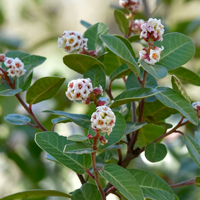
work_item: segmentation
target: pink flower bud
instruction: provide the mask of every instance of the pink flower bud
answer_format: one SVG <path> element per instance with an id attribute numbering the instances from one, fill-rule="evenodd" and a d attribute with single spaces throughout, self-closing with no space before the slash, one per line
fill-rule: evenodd
<path id="1" fill-rule="evenodd" d="M 94 137 L 90 134 L 88 134 L 87 137 L 88 139 L 92 139 Z"/>
<path id="2" fill-rule="evenodd" d="M 6 59 L 6 58 L 5 54 L 0 54 L 0 62 L 4 62 Z"/>
<path id="3" fill-rule="evenodd" d="M 101 143 L 101 145 L 104 145 L 109 141 L 107 140 L 102 136 L 100 136 L 99 139 Z"/>

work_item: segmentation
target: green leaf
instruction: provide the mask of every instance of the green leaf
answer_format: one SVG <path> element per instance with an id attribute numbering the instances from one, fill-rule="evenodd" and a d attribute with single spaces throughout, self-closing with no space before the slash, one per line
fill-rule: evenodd
<path id="1" fill-rule="evenodd" d="M 134 35 L 128 38 L 128 39 L 131 43 L 134 42 L 141 40 L 140 39 L 140 35 Z"/>
<path id="2" fill-rule="evenodd" d="M 31 122 L 31 119 L 29 117 L 17 114 L 10 114 L 6 116 L 5 119 L 6 120 L 10 123 L 12 124 L 19 125 L 27 125 L 27 123 Z"/>
<path id="3" fill-rule="evenodd" d="M 190 155 L 194 161 L 198 166 L 200 169 L 200 146 L 196 140 L 195 142 L 195 139 L 193 137 L 186 133 L 185 136 L 185 141 L 188 151 Z"/>
<path id="4" fill-rule="evenodd" d="M 67 137 L 68 140 L 80 142 L 88 140 L 87 136 L 79 135 L 71 135 Z"/>
<path id="5" fill-rule="evenodd" d="M 0 200 L 6 200 L 23 199 L 31 199 L 35 198 L 34 199 L 51 196 L 57 196 L 69 198 L 71 199 L 71 196 L 70 195 L 59 191 L 53 190 L 48 190 L 36 189 L 34 190 L 26 191 L 13 194 L 12 195 L 6 196 L 2 198 L 0 198 Z"/>
<path id="6" fill-rule="evenodd" d="M 179 67 L 179 68 L 172 70 L 169 71 L 170 74 L 172 74 L 176 75 L 179 79 L 187 82 L 194 85 L 199 86 L 200 86 L 200 76 L 194 72 L 188 69 L 183 67 Z"/>
<path id="7" fill-rule="evenodd" d="M 167 154 L 167 150 L 164 144 L 158 143 L 151 143 L 147 145 L 145 149 L 145 156 L 147 159 L 148 160 L 151 162 L 158 162 L 164 159 Z"/>
<path id="8" fill-rule="evenodd" d="M 190 104 L 191 102 L 191 101 L 184 87 L 178 78 L 174 75 L 172 75 L 171 79 L 172 85 L 174 90 L 181 94 Z"/>
<path id="9" fill-rule="evenodd" d="M 136 169 L 128 169 L 128 171 L 132 174 L 139 184 L 142 190 L 145 197 L 148 198 L 155 200 L 174 200 L 174 195 L 172 190 L 168 184 L 161 178 L 155 174 L 147 171 Z"/>
<path id="10" fill-rule="evenodd" d="M 104 162 L 108 162 L 113 158 L 113 154 L 112 151 L 103 151 L 102 153 L 98 154 L 99 155 L 95 158 L 99 159 Z"/>
<path id="11" fill-rule="evenodd" d="M 104 149 L 114 144 L 115 144 L 120 141 L 123 136 L 124 131 L 125 133 L 126 124 L 125 120 L 121 114 L 116 112 L 114 112 L 115 116 L 116 116 L 116 120 L 115 125 L 113 129 L 113 130 L 109 136 L 107 134 L 103 133 L 100 135 L 102 135 L 108 140 L 108 144 L 107 142 L 106 144 L 102 146 L 99 141 L 98 146 L 99 149 Z"/>
<path id="12" fill-rule="evenodd" d="M 55 118 L 50 121 L 54 124 L 61 123 L 65 123 L 70 122 L 72 121 L 68 118 L 67 117 L 63 118 Z"/>
<path id="13" fill-rule="evenodd" d="M 144 122 L 126 122 L 126 129 L 124 134 L 126 135 L 135 131 L 141 128 L 148 123 Z"/>
<path id="14" fill-rule="evenodd" d="M 107 147 L 107 148 L 104 149 L 106 150 L 115 150 L 120 149 L 124 146 L 120 144 L 115 144 L 117 145 L 112 145 Z"/>
<path id="15" fill-rule="evenodd" d="M 105 66 L 100 61 L 90 56 L 82 54 L 70 54 L 65 56 L 64 55 L 63 60 L 64 64 L 69 68 L 81 74 L 84 74 L 89 68 L 97 66 L 102 67 L 104 70 Z"/>
<path id="16" fill-rule="evenodd" d="M 14 51 L 9 51 L 5 54 L 7 58 L 8 57 L 14 58 L 18 57 L 21 61 L 24 57 L 31 55 L 29 54 L 28 53 L 16 50 L 12 50 Z"/>
<path id="17" fill-rule="evenodd" d="M 65 154 L 66 153 L 77 154 L 91 154 L 91 153 L 96 151 L 94 150 L 86 144 L 81 142 L 77 142 L 72 144 L 67 144 L 64 149 Z"/>
<path id="18" fill-rule="evenodd" d="M 45 158 L 50 161 L 54 162 L 58 164 L 60 164 L 57 160 L 47 153 L 46 154 Z"/>
<path id="19" fill-rule="evenodd" d="M 91 116 L 89 115 L 81 114 L 77 114 L 69 113 L 61 111 L 53 110 L 47 110 L 42 112 L 47 112 L 52 114 L 68 117 L 72 121 L 78 125 L 84 128 L 89 129 L 89 128 L 91 124 L 91 120 L 90 122 Z"/>
<path id="20" fill-rule="evenodd" d="M 118 106 L 120 107 L 115 107 L 113 110 L 113 111 L 118 112 L 123 116 L 125 120 L 129 117 L 131 109 L 131 103 L 127 103 L 129 104 L 125 104 Z"/>
<path id="21" fill-rule="evenodd" d="M 200 187 L 200 177 L 196 177 L 195 181 L 195 185 L 199 187 Z"/>
<path id="22" fill-rule="evenodd" d="M 81 20 L 80 23 L 85 27 L 88 29 L 89 28 L 93 25 L 83 20 Z"/>
<path id="23" fill-rule="evenodd" d="M 65 78 L 53 77 L 44 77 L 34 82 L 34 83 L 28 90 L 26 96 L 26 102 L 30 104 L 35 104 L 48 99 L 52 98 L 59 90 L 61 86 L 65 80 Z"/>
<path id="24" fill-rule="evenodd" d="M 100 35 L 105 34 L 105 35 L 108 34 L 108 29 L 107 25 L 106 25 L 103 23 L 96 23 L 86 30 L 83 36 L 84 38 L 88 38 L 87 46 L 88 50 L 94 50 L 98 51 L 98 55 L 100 55 L 104 53 L 106 49 L 105 45 L 103 43 L 99 37 Z"/>
<path id="25" fill-rule="evenodd" d="M 198 28 L 200 25 L 200 17 L 198 17 L 196 18 L 189 23 L 185 29 L 185 33 L 188 35 L 195 31 L 197 28 L 198 30 Z"/>
<path id="26" fill-rule="evenodd" d="M 101 200 L 101 196 L 98 189 L 96 185 L 90 183 L 86 183 L 84 184 L 83 184 L 81 188 L 74 191 L 72 195 L 72 200 Z"/>
<path id="27" fill-rule="evenodd" d="M 21 92 L 23 90 L 21 89 L 7 89 L 3 91 L 0 91 L 0 96 L 13 96 Z"/>
<path id="28" fill-rule="evenodd" d="M 159 91 L 160 91 L 160 93 L 155 94 L 156 98 L 162 103 L 166 106 L 177 110 L 192 123 L 195 125 L 199 124 L 198 123 L 198 118 L 196 112 L 192 106 L 183 96 L 172 89 L 171 88 L 161 87 L 159 87 L 155 88 Z"/>
<path id="29" fill-rule="evenodd" d="M 119 10 L 114 10 L 114 16 L 116 23 L 117 23 L 119 28 L 121 32 L 125 35 L 129 33 L 129 22 L 124 13 Z"/>
<path id="30" fill-rule="evenodd" d="M 143 61 L 139 61 L 143 69 L 147 71 L 147 72 L 153 76 L 158 79 L 164 78 L 168 73 L 167 69 L 164 67 L 160 65 L 150 65 Z"/>
<path id="31" fill-rule="evenodd" d="M 165 132 L 165 127 L 161 125 L 152 124 L 148 124 L 144 126 L 143 126 L 139 131 L 137 143 L 136 144 L 141 148 L 148 145 L 150 143 L 156 139 Z"/>
<path id="32" fill-rule="evenodd" d="M 199 145 L 200 145 L 200 136 L 199 132 L 195 131 L 195 138 Z"/>
<path id="33" fill-rule="evenodd" d="M 162 104 L 160 101 L 157 100 L 153 102 L 145 102 L 144 106 L 143 117 L 145 119 L 149 119 L 147 118 L 151 117 L 156 121 L 161 121 L 167 118 L 173 114 L 177 113 L 177 111 L 173 109 L 171 109 Z"/>
<path id="34" fill-rule="evenodd" d="M 124 64 L 119 67 L 112 72 L 109 77 L 111 82 L 112 82 L 116 79 L 120 78 L 125 75 L 127 75 L 131 71 L 129 67 L 124 63 Z"/>
<path id="35" fill-rule="evenodd" d="M 113 185 L 119 190 L 119 192 L 123 194 L 128 200 L 142 200 L 144 199 L 142 191 L 140 187 L 132 174 L 122 167 L 115 164 L 108 164 L 102 169 L 104 170 L 99 171 L 100 174 Z"/>
<path id="36" fill-rule="evenodd" d="M 167 70 L 171 70 L 179 67 L 186 63 L 194 56 L 195 52 L 195 46 L 192 40 L 187 36 L 183 34 L 174 32 L 174 33 L 165 34 L 163 37 L 163 41 L 161 42 L 156 41 L 155 44 L 155 46 L 164 46 L 164 50 L 162 51 L 161 58 L 158 64 L 159 64 L 167 68 Z"/>
<path id="37" fill-rule="evenodd" d="M 75 143 L 71 141 L 68 141 L 66 137 L 62 136 L 59 136 L 57 133 L 53 132 L 40 132 L 36 134 L 35 139 L 37 145 L 53 157 L 60 163 L 76 172 L 76 173 L 83 174 L 87 168 L 89 168 L 91 164 L 91 160 L 90 155 L 85 155 L 67 154 L 63 152 L 63 151 L 66 144 Z"/>
<path id="38" fill-rule="evenodd" d="M 102 40 L 110 50 L 124 61 L 135 74 L 139 75 L 139 73 L 140 71 L 138 66 L 137 63 L 129 50 L 125 44 L 119 38 L 109 35 L 101 35 L 100 37 Z"/>
<path id="39" fill-rule="evenodd" d="M 86 78 L 90 78 L 92 82 L 93 88 L 98 87 L 99 87 L 100 84 L 104 90 L 106 86 L 106 76 L 104 71 L 101 67 L 97 66 L 94 66 L 90 68 L 85 72 L 83 77 Z"/>
<path id="40" fill-rule="evenodd" d="M 138 88 L 134 89 L 129 89 L 123 92 L 116 97 L 110 107 L 113 108 L 121 105 L 124 104 L 128 103 L 145 98 L 152 96 L 153 96 L 158 93 L 158 91 L 154 89 L 150 88 Z"/>

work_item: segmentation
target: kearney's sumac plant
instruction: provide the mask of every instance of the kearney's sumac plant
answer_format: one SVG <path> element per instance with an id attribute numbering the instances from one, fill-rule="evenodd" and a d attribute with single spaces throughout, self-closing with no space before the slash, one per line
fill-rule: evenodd
<path id="1" fill-rule="evenodd" d="M 120 0 L 119 3 L 122 8 L 114 11 L 114 16 L 120 30 L 124 36 L 110 34 L 107 26 L 102 23 L 90 24 L 84 21 L 80 21 L 87 29 L 84 34 L 74 31 L 65 31 L 58 39 L 58 46 L 68 53 L 63 59 L 65 65 L 76 72 L 83 75 L 83 77 L 69 82 L 66 91 L 66 97 L 75 104 L 82 103 L 84 107 L 94 103 L 96 107 L 92 115 L 67 113 L 62 110 L 41 110 L 50 114 L 59 116 L 51 121 L 53 129 L 47 130 L 37 118 L 32 109 L 32 105 L 51 98 L 57 93 L 64 82 L 66 78 L 54 77 L 44 77 L 37 80 L 31 85 L 33 74 L 33 69 L 44 62 L 46 58 L 19 51 L 10 51 L 0 55 L 1 66 L 0 71 L 1 80 L 0 91 L 0 96 L 15 96 L 30 116 L 25 116 L 17 114 L 10 114 L 4 118 L 9 122 L 16 125 L 28 125 L 42 130 L 35 135 L 35 143 L 47 153 L 47 158 L 53 162 L 59 163 L 75 172 L 83 186 L 68 194 L 54 190 L 34 190 L 22 192 L 1 198 L 2 200 L 13 199 L 28 199 L 50 196 L 60 196 L 75 200 L 105 200 L 110 193 L 115 194 L 119 199 L 138 200 L 150 199 L 159 200 L 174 200 L 179 198 L 173 193 L 171 188 L 193 184 L 200 185 L 199 177 L 193 177 L 183 182 L 170 185 L 157 175 L 151 172 L 135 168 L 127 168 L 130 162 L 144 152 L 147 159 L 152 163 L 161 161 L 167 155 L 167 148 L 161 141 L 170 134 L 179 133 L 184 140 L 189 153 L 196 164 L 200 167 L 200 136 L 198 132 L 195 133 L 196 139 L 189 134 L 185 133 L 178 128 L 190 123 L 198 125 L 200 114 L 200 102 L 192 102 L 181 82 L 183 80 L 195 84 L 200 78 L 197 74 L 182 66 L 194 56 L 195 48 L 191 39 L 185 35 L 175 32 L 164 34 L 165 29 L 160 19 L 152 18 L 145 20 L 134 18 L 141 4 L 141 0 Z M 86 136 L 77 134 L 65 137 L 54 131 L 56 124 L 72 122 L 87 130 Z M 118 79 L 122 79 L 126 89 L 118 95 L 113 96 L 112 83 Z M 158 84 L 157 80 L 164 78 L 167 74 L 171 74 L 171 86 L 167 87 Z M 172 115 L 178 113 L 180 118 L 177 124 L 170 125 L 165 120 Z M 136 41 L 144 46 L 140 51 L 135 53 L 132 47 Z M 111 162 L 114 153 L 118 155 L 118 160 Z M 21 99 L 22 92 L 26 92 L 26 100 Z"/>

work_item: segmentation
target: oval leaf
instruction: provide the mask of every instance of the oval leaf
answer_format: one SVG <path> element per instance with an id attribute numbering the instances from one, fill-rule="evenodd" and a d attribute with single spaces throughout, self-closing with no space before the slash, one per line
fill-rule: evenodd
<path id="1" fill-rule="evenodd" d="M 175 33 L 170 33 L 163 36 L 163 41 L 161 42 L 155 42 L 155 46 L 164 46 L 164 50 L 162 51 L 161 58 L 158 64 L 159 64 L 167 68 L 167 70 L 171 70 L 179 67 L 186 63 L 194 56 L 195 52 L 195 46 L 192 40 L 187 36 L 183 34 L 174 32 Z"/>
<path id="2" fill-rule="evenodd" d="M 198 166 L 200 169 L 200 146 L 196 140 L 195 142 L 195 139 L 193 137 L 186 133 L 185 136 L 185 142 L 189 153 L 192 158 Z"/>
<path id="3" fill-rule="evenodd" d="M 89 28 L 93 25 L 83 20 L 81 20 L 80 23 L 85 27 L 88 29 Z"/>
<path id="4" fill-rule="evenodd" d="M 6 116 L 5 119 L 6 120 L 10 123 L 12 124 L 19 125 L 27 125 L 27 122 L 28 124 L 31 120 L 29 117 L 17 114 L 10 114 Z"/>
<path id="5" fill-rule="evenodd" d="M 34 83 L 28 90 L 26 96 L 26 102 L 30 104 L 35 104 L 48 99 L 52 98 L 59 90 L 61 86 L 65 80 L 65 78 L 53 77 L 44 77 L 34 82 Z"/>
<path id="6" fill-rule="evenodd" d="M 174 200 L 174 195 L 172 190 L 168 184 L 161 178 L 155 174 L 147 171 L 136 169 L 128 169 L 128 171 L 132 174 L 139 184 L 142 190 L 145 197 L 148 198 L 155 200 Z"/>
<path id="7" fill-rule="evenodd" d="M 167 69 L 164 67 L 160 65 L 150 65 L 143 61 L 139 61 L 143 69 L 147 71 L 147 72 L 153 76 L 158 79 L 164 78 L 168 73 Z"/>
<path id="8" fill-rule="evenodd" d="M 71 199 L 71 196 L 70 195 L 59 191 L 53 190 L 48 190 L 36 189 L 34 190 L 26 191 L 17 193 L 7 196 L 6 196 L 2 198 L 0 198 L 0 200 L 6 200 L 23 199 L 30 199 L 37 198 L 35 199 L 39 198 L 51 196 L 57 196 L 69 198 Z"/>
<path id="9" fill-rule="evenodd" d="M 147 145 L 145 149 L 145 156 L 147 159 L 148 160 L 151 162 L 158 162 L 164 159 L 167 154 L 167 150 L 164 144 L 155 143 L 151 143 Z"/>
<path id="10" fill-rule="evenodd" d="M 67 154 L 63 152 L 65 145 L 67 144 L 74 143 L 71 141 L 67 140 L 67 138 L 63 136 L 59 136 L 57 133 L 53 132 L 40 132 L 36 134 L 35 139 L 36 142 L 38 146 L 49 154 L 53 157 L 60 163 L 76 172 L 76 173 L 81 174 L 83 174 L 87 168 L 89 168 L 91 164 L 91 159 L 90 155 L 81 155 L 71 154 Z"/>
<path id="11" fill-rule="evenodd" d="M 195 125 L 199 124 L 198 123 L 198 119 L 197 114 L 193 107 L 192 106 L 183 96 L 172 89 L 170 88 L 160 87 L 155 88 L 159 91 L 161 92 L 156 94 L 155 93 L 156 98 L 162 103 L 166 106 L 177 110 L 192 123 Z"/>
<path id="12" fill-rule="evenodd" d="M 124 134 L 126 135 L 135 131 L 141 128 L 148 123 L 144 122 L 127 122 L 126 125 L 126 129 Z"/>
<path id="13" fill-rule="evenodd" d="M 0 96 L 13 96 L 21 92 L 23 90 L 21 89 L 5 89 L 7 90 L 0 91 Z"/>
<path id="14" fill-rule="evenodd" d="M 79 135 L 71 135 L 66 138 L 69 140 L 74 141 L 78 141 L 79 142 L 88 140 L 87 136 Z"/>
<path id="15" fill-rule="evenodd" d="M 103 68 L 104 70 L 105 66 L 101 62 L 94 58 L 90 56 L 82 54 L 70 54 L 65 56 L 64 55 L 63 60 L 64 64 L 69 68 L 81 74 L 83 74 L 91 67 L 95 66 L 99 66 Z"/>
<path id="16" fill-rule="evenodd" d="M 117 107 L 123 104 L 129 103 L 140 99 L 146 98 L 152 96 L 153 96 L 158 93 L 158 91 L 154 89 L 150 88 L 137 88 L 135 89 L 129 89 L 123 92 L 116 97 L 110 107 L 112 108 Z"/>
<path id="17" fill-rule="evenodd" d="M 118 38 L 111 35 L 101 35 L 100 37 L 102 40 L 111 51 L 122 59 L 129 67 L 135 74 L 139 75 L 139 73 L 140 71 L 138 66 L 137 63 L 129 50 L 125 44 L 119 39 Z"/>
<path id="18" fill-rule="evenodd" d="M 104 170 L 99 171 L 100 174 L 113 185 L 129 200 L 142 200 L 144 199 L 142 191 L 140 187 L 135 179 L 132 175 L 132 174 L 122 167 L 115 164 L 108 164 L 102 169 Z"/>

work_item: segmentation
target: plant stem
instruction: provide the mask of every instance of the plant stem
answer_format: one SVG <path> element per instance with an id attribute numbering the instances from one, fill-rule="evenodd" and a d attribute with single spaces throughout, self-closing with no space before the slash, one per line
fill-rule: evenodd
<path id="1" fill-rule="evenodd" d="M 114 190 L 116 189 L 115 186 L 113 186 L 109 188 L 106 192 L 106 196 Z"/>
<path id="2" fill-rule="evenodd" d="M 122 153 L 121 149 L 117 149 L 118 153 L 119 161 L 118 160 L 118 165 L 122 166 L 123 156 L 122 158 Z"/>
<path id="3" fill-rule="evenodd" d="M 188 180 L 178 183 L 170 185 L 171 189 L 172 188 L 183 186 L 190 185 L 194 185 L 196 181 L 196 178 L 194 178 L 189 180 Z"/>
<path id="4" fill-rule="evenodd" d="M 95 181 L 101 195 L 102 199 L 102 200 L 106 200 L 106 197 L 101 185 L 98 174 L 98 170 L 96 164 L 96 151 L 91 154 L 92 160 L 92 166 L 94 171 Z M 92 144 L 93 150 L 97 150 L 97 142 L 100 135 L 99 131 L 97 131 L 96 134 L 93 139 L 93 146 Z"/>
<path id="5" fill-rule="evenodd" d="M 86 182 L 82 175 L 78 174 L 77 175 L 82 185 L 85 183 L 86 183 Z"/>
<path id="6" fill-rule="evenodd" d="M 109 85 L 109 89 L 105 89 L 106 92 L 110 99 L 111 100 L 113 100 L 114 99 L 111 92 L 111 86 L 112 82 L 110 82 Z"/>

